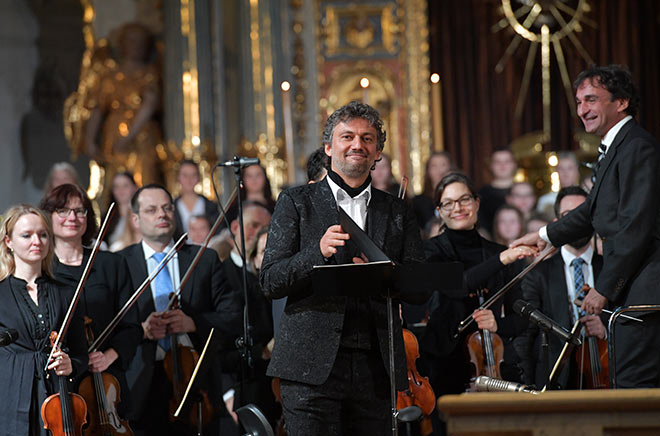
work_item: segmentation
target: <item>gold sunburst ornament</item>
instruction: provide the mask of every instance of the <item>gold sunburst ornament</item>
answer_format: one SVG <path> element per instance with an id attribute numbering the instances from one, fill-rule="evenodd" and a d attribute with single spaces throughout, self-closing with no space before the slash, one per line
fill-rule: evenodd
<path id="1" fill-rule="evenodd" d="M 594 28 L 598 27 L 596 23 L 585 16 L 592 8 L 586 0 L 516 0 L 501 0 L 504 17 L 491 28 L 494 33 L 509 27 L 515 31 L 515 35 L 495 67 L 496 72 L 501 73 L 507 61 L 517 50 L 523 40 L 530 41 L 524 73 L 515 110 L 515 119 L 520 119 L 529 88 L 530 79 L 539 46 L 541 47 L 541 62 L 543 117 L 543 143 L 549 143 L 551 119 L 550 102 L 550 57 L 551 47 L 554 51 L 562 81 L 571 110 L 572 115 L 575 116 L 575 104 L 570 81 L 563 53 L 562 40 L 567 38 L 582 57 L 590 64 L 595 63 L 580 42 L 576 34 L 582 31 L 582 23 Z M 516 3 L 516 9 L 511 3 Z"/>

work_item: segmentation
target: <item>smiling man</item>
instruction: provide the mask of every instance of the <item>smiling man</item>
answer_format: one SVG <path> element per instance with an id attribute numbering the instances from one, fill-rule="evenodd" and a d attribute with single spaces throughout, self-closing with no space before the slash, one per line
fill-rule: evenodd
<path id="1" fill-rule="evenodd" d="M 639 97 L 630 72 L 624 66 L 613 65 L 604 67 L 594 67 L 581 73 L 575 81 L 577 112 L 587 131 L 601 137 L 601 146 L 595 175 L 596 181 L 587 201 L 559 220 L 516 241 L 512 245 L 525 244 L 543 246 L 548 242 L 557 247 L 591 234 L 595 230 L 603 239 L 603 270 L 592 289 L 584 299 L 583 308 L 588 313 L 599 314 L 608 302 L 612 306 L 622 306 L 660 303 L 660 229 L 659 200 L 660 176 L 659 165 L 660 147 L 655 139 L 634 121 L 639 102 Z M 660 387 L 660 322 L 654 314 L 643 314 L 644 324 L 621 321 L 615 338 L 617 387 Z"/>
<path id="2" fill-rule="evenodd" d="M 330 161 L 328 176 L 319 182 L 290 189 L 280 195 L 273 216 L 260 278 L 265 295 L 272 299 L 288 297 L 267 375 L 281 378 L 281 393 L 287 432 L 290 436 L 307 435 L 391 434 L 391 407 L 389 395 L 387 315 L 385 299 L 373 297 L 328 297 L 313 294 L 311 279 L 314 265 L 358 263 L 362 261 L 339 224 L 338 206 L 343 208 L 351 217 L 392 260 L 402 263 L 421 262 L 424 257 L 418 229 L 413 213 L 405 202 L 371 187 L 370 171 L 384 149 L 385 135 L 378 113 L 365 103 L 352 102 L 333 113 L 326 122 L 322 142 Z M 395 322 L 396 387 L 400 389 L 408 386 L 400 323 Z"/>

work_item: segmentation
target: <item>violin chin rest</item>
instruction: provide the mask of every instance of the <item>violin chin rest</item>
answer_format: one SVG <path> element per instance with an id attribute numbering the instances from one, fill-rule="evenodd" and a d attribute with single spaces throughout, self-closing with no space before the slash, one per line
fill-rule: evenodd
<path id="1" fill-rule="evenodd" d="M 413 422 L 418 421 L 422 416 L 422 412 L 421 408 L 415 405 L 413 405 L 404 408 L 397 411 L 397 420 L 402 423 Z"/>

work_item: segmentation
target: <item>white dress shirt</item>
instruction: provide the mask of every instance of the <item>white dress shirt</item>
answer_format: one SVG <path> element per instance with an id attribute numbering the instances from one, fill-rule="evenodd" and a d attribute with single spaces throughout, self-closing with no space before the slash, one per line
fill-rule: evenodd
<path id="1" fill-rule="evenodd" d="M 371 184 L 368 185 L 361 193 L 354 197 L 352 197 L 343 189 L 336 184 L 329 176 L 325 178 L 331 189 L 337 203 L 356 223 L 363 230 L 365 230 L 367 212 L 367 208 L 371 198 Z"/>
<path id="2" fill-rule="evenodd" d="M 566 246 L 561 246 L 561 254 L 564 264 L 565 277 L 567 286 L 569 306 L 572 309 L 575 320 L 579 319 L 579 307 L 572 303 L 575 300 L 577 292 L 576 293 L 573 269 L 571 262 L 577 257 L 566 248 Z M 591 245 L 579 257 L 583 259 L 585 262 L 582 266 L 584 280 L 584 284 L 594 287 L 595 285 L 593 266 L 592 262 L 594 251 Z"/>
<path id="3" fill-rule="evenodd" d="M 172 286 L 174 291 L 176 291 L 180 284 L 180 275 L 178 259 L 178 254 L 174 254 L 173 258 L 167 263 L 166 267 L 172 280 Z M 157 252 L 144 241 L 141 242 L 147 266 L 148 275 L 155 271 L 159 263 L 153 258 L 153 254 Z M 183 333 L 178 335 L 178 340 L 181 345 L 193 347 L 193 345 L 188 335 Z M 159 346 L 157 346 L 156 359 L 158 361 L 164 359 L 166 352 Z M 151 293 L 155 304 L 155 280 L 153 280 L 150 285 Z M 163 252 L 166 253 L 174 246 L 172 239 L 165 248 Z"/>

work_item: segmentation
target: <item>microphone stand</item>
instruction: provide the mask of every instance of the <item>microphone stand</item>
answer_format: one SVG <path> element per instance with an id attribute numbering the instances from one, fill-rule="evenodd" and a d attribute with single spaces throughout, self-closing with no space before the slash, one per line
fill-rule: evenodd
<path id="1" fill-rule="evenodd" d="M 235 177 L 237 189 L 237 200 L 240 238 L 241 248 L 240 252 L 242 261 L 242 283 L 244 300 L 243 317 L 243 336 L 236 339 L 236 346 L 239 351 L 241 359 L 241 367 L 240 388 L 241 396 L 245 396 L 245 387 L 244 385 L 246 376 L 253 367 L 253 363 L 251 353 L 252 342 L 249 319 L 249 303 L 247 281 L 247 266 L 244 227 L 241 191 L 241 179 L 242 167 L 239 163 L 239 158 L 235 155 L 234 160 L 237 164 L 234 168 Z"/>
<path id="2" fill-rule="evenodd" d="M 542 358 L 544 366 L 544 374 L 549 374 L 550 372 L 551 363 L 549 351 L 549 343 L 547 331 L 543 329 L 540 329 L 541 345 Z"/>

